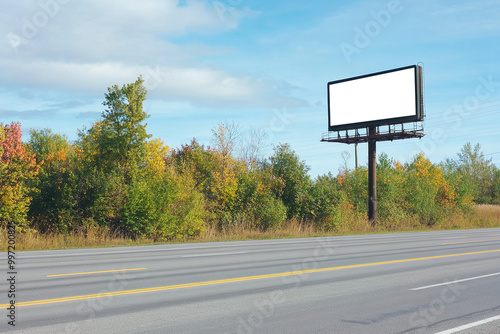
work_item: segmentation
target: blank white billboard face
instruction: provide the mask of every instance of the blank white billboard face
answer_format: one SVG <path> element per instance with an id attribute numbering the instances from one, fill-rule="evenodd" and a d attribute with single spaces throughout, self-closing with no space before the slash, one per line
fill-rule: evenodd
<path id="1" fill-rule="evenodd" d="M 331 82 L 328 85 L 329 107 L 329 130 L 336 130 L 351 129 L 376 125 L 390 124 L 398 121 L 415 121 L 421 119 L 420 104 L 420 74 L 417 65 L 405 68 L 359 77 Z"/>

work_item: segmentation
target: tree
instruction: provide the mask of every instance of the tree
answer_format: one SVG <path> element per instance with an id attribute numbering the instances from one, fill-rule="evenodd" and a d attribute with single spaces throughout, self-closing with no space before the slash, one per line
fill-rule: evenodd
<path id="1" fill-rule="evenodd" d="M 493 176 L 492 192 L 491 190 L 492 196 L 492 203 L 495 204 L 500 204 L 500 169 L 499 169 L 495 167 L 494 178 Z"/>
<path id="2" fill-rule="evenodd" d="M 267 133 L 262 129 L 255 128 L 251 128 L 246 134 L 243 139 L 241 145 L 240 149 L 242 158 L 249 168 L 258 163 L 263 162 L 262 153 L 263 149 L 267 146 L 266 142 L 268 138 Z"/>
<path id="3" fill-rule="evenodd" d="M 296 153 L 292 150 L 288 144 L 280 144 L 274 147 L 274 154 L 270 158 L 270 167 L 273 175 L 282 179 L 284 183 L 284 189 L 278 194 L 287 208 L 287 214 L 288 218 L 303 216 L 306 212 L 307 196 L 307 190 L 311 185 L 311 181 L 308 174 L 309 168 L 304 161 L 301 161 Z"/>
<path id="4" fill-rule="evenodd" d="M 38 173 L 39 167 L 33 154 L 30 155 L 22 141 L 21 124 L 13 122 L 9 125 L 0 124 L 0 160 L 0 224 L 4 226 L 11 222 L 21 225 L 27 224 L 26 217 L 31 199 L 29 195 L 31 190 L 30 183 Z"/>
<path id="5" fill-rule="evenodd" d="M 217 153 L 223 157 L 232 157 L 236 146 L 237 141 L 240 135 L 240 126 L 234 122 L 228 123 L 219 123 L 217 127 L 211 129 L 212 133 L 212 140 L 213 148 Z"/>
<path id="6" fill-rule="evenodd" d="M 238 135 L 239 126 L 234 123 L 225 124 L 221 122 L 216 128 L 212 129 L 212 147 L 205 148 L 205 146 L 199 144 L 194 138 L 189 145 L 182 145 L 181 149 L 173 151 L 168 163 L 173 163 L 180 173 L 190 173 L 194 177 L 197 187 L 205 196 L 208 211 L 212 213 L 216 223 L 224 224 L 233 223 L 235 219 L 235 209 L 238 185 L 238 178 L 243 169 L 243 163 L 233 157 L 233 153 Z"/>
<path id="7" fill-rule="evenodd" d="M 239 126 L 234 123 L 220 123 L 216 128 L 212 129 L 212 141 L 214 146 L 212 151 L 213 161 L 212 173 L 213 181 L 210 190 L 214 196 L 217 205 L 214 209 L 220 214 L 231 213 L 236 201 L 236 194 L 238 186 L 238 176 L 242 169 L 242 163 L 233 157 L 233 153 L 239 133 Z M 233 221 L 233 218 L 223 217 L 223 220 L 229 221 Z"/>
<path id="8" fill-rule="evenodd" d="M 242 171 L 238 176 L 238 187 L 236 195 L 236 204 L 234 210 L 240 220 L 245 221 L 248 225 L 262 229 L 277 227 L 286 219 L 287 209 L 281 200 L 276 194 L 280 193 L 284 186 L 283 180 L 274 176 L 269 169 L 261 168 L 256 166 L 253 168 L 249 168 Z"/>
<path id="9" fill-rule="evenodd" d="M 123 219 L 119 229 L 131 236 L 147 236 L 159 241 L 180 237 L 192 237 L 200 234 L 204 227 L 205 209 L 205 202 L 202 193 L 197 189 L 193 177 L 188 173 L 179 174 L 173 166 L 169 166 L 156 177 L 135 178 L 128 190 L 127 202 L 123 205 Z"/>
<path id="10" fill-rule="evenodd" d="M 210 190 L 213 182 L 213 171 L 215 163 L 212 152 L 206 149 L 204 145 L 200 145 L 194 137 L 190 144 L 183 144 L 180 149 L 174 149 L 171 154 L 168 160 L 169 164 L 174 165 L 179 173 L 187 172 L 193 175 L 197 188 L 204 193 L 204 194 L 208 201 L 213 200 L 213 195 Z"/>
<path id="11" fill-rule="evenodd" d="M 314 221 L 315 225 L 323 229 L 332 229 L 341 227 L 347 221 L 358 215 L 355 211 L 354 206 L 350 203 L 346 192 L 341 188 L 346 187 L 339 184 L 338 180 L 330 173 L 317 177 L 310 191 L 312 198 L 312 209 L 310 218 Z M 347 175 L 354 172 L 353 170 L 344 175 Z"/>
<path id="12" fill-rule="evenodd" d="M 464 178 L 471 190 L 474 198 L 476 202 L 481 203 L 489 202 L 492 200 L 491 195 L 491 189 L 493 182 L 495 167 L 492 163 L 492 159 L 486 159 L 479 143 L 473 146 L 468 141 L 462 148 L 460 153 L 458 153 L 458 159 L 456 163 L 458 172 L 463 175 Z"/>
<path id="13" fill-rule="evenodd" d="M 415 157 L 412 163 L 406 164 L 405 195 L 405 204 L 410 213 L 419 217 L 421 222 L 427 225 L 433 225 L 439 222 L 443 218 L 447 208 L 451 208 L 455 206 L 459 200 L 459 195 L 454 187 L 448 182 L 442 169 L 435 165 L 421 153 Z"/>
<path id="14" fill-rule="evenodd" d="M 77 194 L 78 184 L 75 173 L 75 167 L 74 150 L 65 135 L 55 134 L 49 129 L 42 130 L 30 130 L 30 140 L 27 145 L 31 153 L 35 154 L 36 161 L 41 164 L 40 171 L 36 179 L 33 183 L 32 200 L 28 214 L 32 224 L 41 232 L 66 232 L 72 229 L 77 217 Z"/>
<path id="15" fill-rule="evenodd" d="M 71 146 L 66 135 L 57 134 L 53 133 L 51 129 L 46 128 L 42 130 L 30 130 L 30 139 L 28 143 L 28 150 L 35 154 L 35 158 L 38 163 L 49 160 L 53 159 L 57 155 L 62 153 L 60 152 L 70 152 Z"/>
<path id="16" fill-rule="evenodd" d="M 77 171 L 80 185 L 79 194 L 80 205 L 84 216 L 94 219 L 101 225 L 110 225 L 115 228 L 120 228 L 124 212 L 128 199 L 130 187 L 140 175 L 142 169 L 149 164 L 148 147 L 147 139 L 151 137 L 146 131 L 145 119 L 149 116 L 143 110 L 143 103 L 146 98 L 147 92 L 143 84 L 144 80 L 140 76 L 134 83 L 126 84 L 121 87 L 115 85 L 109 88 L 103 104 L 106 108 L 102 113 L 101 119 L 89 129 L 80 130 L 76 148 L 80 151 L 81 169 Z"/>
<path id="17" fill-rule="evenodd" d="M 168 158 L 169 147 L 164 144 L 160 139 L 154 139 L 147 142 L 146 147 L 146 154 L 145 167 L 146 177 L 154 178 L 162 176 L 166 169 L 166 161 Z"/>
<path id="18" fill-rule="evenodd" d="M 102 113 L 101 120 L 97 122 L 87 131 L 80 131 L 80 145 L 98 169 L 107 172 L 118 168 L 123 170 L 127 173 L 143 162 L 147 154 L 146 140 L 151 137 L 146 131 L 147 124 L 142 123 L 150 116 L 143 109 L 143 103 L 146 98 L 147 91 L 143 85 L 144 81 L 141 76 L 134 83 L 123 85 L 122 89 L 115 85 L 109 88 L 103 103 L 107 108 Z"/>

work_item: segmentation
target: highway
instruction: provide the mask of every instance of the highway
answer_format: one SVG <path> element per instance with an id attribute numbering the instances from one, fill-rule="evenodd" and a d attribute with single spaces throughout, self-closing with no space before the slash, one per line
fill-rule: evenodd
<path id="1" fill-rule="evenodd" d="M 16 296 L 15 327 L 9 325 L 7 292 L 9 287 L 5 252 L 3 258 L 5 279 L 1 283 L 3 313 L 0 328 L 3 333 L 14 329 L 19 333 L 232 333 L 500 333 L 500 229 L 488 229 L 313 238 L 182 244 L 114 248 L 21 252 L 16 254 Z"/>

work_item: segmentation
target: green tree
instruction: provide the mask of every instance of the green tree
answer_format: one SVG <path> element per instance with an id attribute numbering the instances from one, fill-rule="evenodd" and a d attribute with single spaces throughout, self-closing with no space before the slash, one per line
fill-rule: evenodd
<path id="1" fill-rule="evenodd" d="M 329 173 L 317 178 L 314 183 L 314 186 L 310 188 L 310 192 L 312 199 L 311 219 L 315 222 L 316 226 L 329 230 L 340 227 L 346 219 L 352 218 L 352 213 L 354 209 L 353 205 L 348 200 L 346 192 L 342 191 L 339 179 Z"/>
<path id="2" fill-rule="evenodd" d="M 81 168 L 78 170 L 79 188 L 79 200 L 83 215 L 96 221 L 102 225 L 108 225 L 120 229 L 131 186 L 141 174 L 141 170 L 150 163 L 148 156 L 148 143 L 147 139 L 151 137 L 146 131 L 147 126 L 144 122 L 148 116 L 143 110 L 143 103 L 146 98 L 147 92 L 143 84 L 144 80 L 140 76 L 134 83 L 126 84 L 121 87 L 115 85 L 109 88 L 103 104 L 106 108 L 102 113 L 101 119 L 92 125 L 90 129 L 80 131 L 77 147 L 81 154 L 79 154 Z"/>
<path id="3" fill-rule="evenodd" d="M 495 204 L 500 204 L 500 169 L 499 169 L 495 167 L 495 170 L 492 185 L 492 191 L 491 189 L 492 197 L 492 203 Z"/>
<path id="4" fill-rule="evenodd" d="M 212 213 L 212 222 L 221 225 L 226 225 L 235 223 L 237 214 L 237 199 L 238 181 L 239 175 L 244 171 L 244 164 L 239 160 L 233 157 L 233 153 L 238 135 L 238 126 L 234 123 L 220 123 L 216 128 L 212 129 L 212 147 L 206 147 L 198 143 L 194 138 L 189 145 L 182 145 L 181 149 L 173 151 L 169 163 L 174 164 L 179 172 L 183 173 L 187 171 L 193 175 L 199 190 L 203 192 L 206 200 L 207 210 Z"/>
<path id="5" fill-rule="evenodd" d="M 270 166 L 271 172 L 274 176 L 282 179 L 284 183 L 284 188 L 277 193 L 287 208 L 287 214 L 288 218 L 296 217 L 301 218 L 307 215 L 310 211 L 308 197 L 308 188 L 311 187 L 312 183 L 308 174 L 309 168 L 304 161 L 301 161 L 296 153 L 292 150 L 288 144 L 280 144 L 274 147 L 274 154 L 270 158 Z"/>
<path id="6" fill-rule="evenodd" d="M 38 176 L 33 183 L 32 200 L 28 214 L 32 224 L 35 228 L 41 232 L 67 232 L 73 229 L 74 225 L 77 221 L 77 180 L 75 172 L 75 167 L 74 150 L 72 146 L 65 135 L 55 134 L 49 129 L 42 130 L 31 130 L 28 145 L 29 150 L 34 153 L 37 161 L 41 166 Z"/>
<path id="7" fill-rule="evenodd" d="M 406 210 L 407 206 L 405 202 L 405 196 L 402 195 L 406 193 L 405 184 L 405 177 L 407 174 L 403 169 L 401 164 L 389 158 L 384 152 L 379 157 L 377 165 L 377 187 L 378 201 L 377 206 L 378 214 L 381 219 L 389 219 L 396 220 L 406 218 Z"/>
<path id="8" fill-rule="evenodd" d="M 473 146 L 468 141 L 462 148 L 458 156 L 456 163 L 457 171 L 463 176 L 464 180 L 470 188 L 475 201 L 479 203 L 483 203 L 492 202 L 491 191 L 493 183 L 495 168 L 491 159 L 487 159 L 482 151 L 479 143 Z"/>
<path id="9" fill-rule="evenodd" d="M 238 187 L 236 195 L 236 204 L 234 208 L 235 214 L 239 216 L 240 220 L 249 223 L 249 225 L 263 230 L 279 226 L 286 218 L 287 210 L 281 199 L 276 196 L 283 188 L 283 180 L 272 175 L 269 169 L 260 168 L 255 165 L 250 169 L 246 169 L 238 175 Z"/>
<path id="10" fill-rule="evenodd" d="M 206 216 L 204 199 L 202 194 L 196 187 L 193 177 L 188 172 L 179 174 L 173 166 L 167 168 L 156 177 L 136 178 L 129 188 L 127 201 L 124 205 L 122 230 L 126 233 L 133 236 L 148 236 L 160 241 L 181 237 L 192 237 L 200 234 L 204 227 L 204 220 Z"/>
<path id="11" fill-rule="evenodd" d="M 93 162 L 95 167 L 105 172 L 115 169 L 121 170 L 127 173 L 133 170 L 144 161 L 147 150 L 146 144 L 151 135 L 147 134 L 145 120 L 150 116 L 143 109 L 143 103 L 146 99 L 147 91 L 143 85 L 144 81 L 140 76 L 134 83 L 126 84 L 121 88 L 116 85 L 109 88 L 103 103 L 106 109 L 102 114 L 101 120 L 93 125 L 91 129 L 80 132 L 80 145 L 88 157 L 88 162 Z"/>
<path id="12" fill-rule="evenodd" d="M 176 167 L 178 173 L 183 173 L 188 171 L 193 175 L 197 188 L 202 191 L 208 202 L 214 201 L 215 196 L 212 192 L 212 185 L 214 181 L 213 172 L 216 163 L 214 158 L 212 152 L 203 145 L 199 144 L 197 140 L 194 137 L 190 144 L 183 144 L 180 149 L 174 149 L 167 161 L 167 163 Z"/>

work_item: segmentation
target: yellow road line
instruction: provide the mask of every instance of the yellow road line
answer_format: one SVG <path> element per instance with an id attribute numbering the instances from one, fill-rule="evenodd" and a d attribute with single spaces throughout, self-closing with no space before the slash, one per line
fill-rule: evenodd
<path id="1" fill-rule="evenodd" d="M 118 272 L 127 271 L 144 270 L 148 268 L 134 268 L 132 269 L 124 269 L 114 270 L 98 271 L 88 272 L 74 273 L 60 274 L 48 275 L 45 277 L 56 277 L 63 276 L 82 275 L 90 274 L 103 273 Z"/>
<path id="2" fill-rule="evenodd" d="M 482 240 L 468 241 L 459 242 L 445 243 L 441 244 L 442 245 L 460 244 L 467 243 L 477 243 L 482 242 L 495 241 L 499 241 L 500 239 L 490 239 L 486 240 Z"/>
<path id="3" fill-rule="evenodd" d="M 16 303 L 16 307 L 37 305 L 89 299 L 126 295 L 150 292 L 170 290 L 221 284 L 225 283 L 249 281 L 268 278 L 298 275 L 309 273 L 323 272 L 344 269 L 379 265 L 433 259 L 461 256 L 467 255 L 491 253 L 496 252 L 500 252 L 500 249 L 465 253 L 443 255 L 417 258 L 370 263 L 351 265 L 335 267 L 315 269 L 287 272 L 264 275 L 262 275 L 234 278 L 192 283 L 174 285 L 159 287 L 120 291 L 86 295 L 59 298 L 53 299 L 39 300 L 24 302 L 20 302 Z M 0 308 L 4 308 L 10 306 L 10 304 L 2 304 Z"/>

